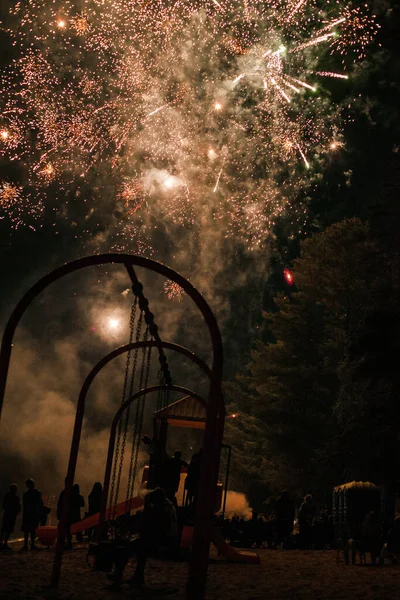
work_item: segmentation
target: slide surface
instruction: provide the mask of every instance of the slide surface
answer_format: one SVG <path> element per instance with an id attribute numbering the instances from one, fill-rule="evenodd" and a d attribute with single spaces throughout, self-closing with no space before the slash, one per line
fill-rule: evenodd
<path id="1" fill-rule="evenodd" d="M 260 559 L 259 555 L 253 552 L 249 552 L 235 549 L 226 542 L 221 533 L 219 527 L 212 527 L 211 534 L 211 540 L 221 554 L 226 557 L 228 561 L 233 562 L 249 564 L 260 564 Z"/>
<path id="2" fill-rule="evenodd" d="M 72 525 L 70 529 L 71 534 L 74 535 L 87 529 L 97 526 L 99 522 L 99 513 L 96 513 Z M 56 539 L 58 530 L 57 526 L 41 526 L 37 528 L 37 536 L 41 539 L 50 541 Z M 106 520 L 123 515 L 127 512 L 127 502 L 123 501 L 113 507 L 109 507 L 106 514 Z M 135 497 L 130 500 L 128 509 L 133 510 L 140 508 L 143 504 L 143 499 L 139 497 Z"/>
<path id="3" fill-rule="evenodd" d="M 244 550 L 237 550 L 228 544 L 225 541 L 221 532 L 218 527 L 213 527 L 211 530 L 211 540 L 217 550 L 231 562 L 239 562 L 254 565 L 260 565 L 260 558 L 256 552 L 247 552 Z"/>
<path id="4" fill-rule="evenodd" d="M 106 514 L 106 520 L 120 516 L 126 513 L 139 508 L 143 505 L 143 499 L 137 496 L 127 502 L 125 501 L 119 503 L 113 507 L 109 507 Z M 72 525 L 70 529 L 72 535 L 96 526 L 99 522 L 99 513 L 96 513 Z"/>
<path id="5" fill-rule="evenodd" d="M 212 526 L 211 531 L 211 541 L 217 549 L 228 561 L 247 564 L 260 564 L 260 557 L 254 552 L 250 552 L 238 550 L 227 543 L 222 535 L 218 526 Z M 181 547 L 187 549 L 191 548 L 193 533 L 193 526 L 185 526 L 183 529 L 181 543 Z"/>

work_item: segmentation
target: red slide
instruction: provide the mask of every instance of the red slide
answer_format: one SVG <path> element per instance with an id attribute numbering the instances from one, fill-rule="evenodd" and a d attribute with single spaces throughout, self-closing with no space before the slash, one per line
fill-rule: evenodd
<path id="1" fill-rule="evenodd" d="M 213 526 L 211 530 L 211 540 L 217 549 L 228 561 L 249 564 L 260 564 L 260 558 L 256 553 L 252 552 L 240 551 L 227 544 L 221 533 L 219 528 L 217 526 Z M 193 526 L 184 526 L 182 534 L 181 547 L 188 549 L 191 547 L 193 534 Z"/>
<path id="2" fill-rule="evenodd" d="M 126 500 L 118 504 L 113 507 L 109 507 L 106 516 L 106 520 L 120 516 L 130 511 L 140 508 L 143 504 L 143 499 L 137 496 L 128 501 L 128 508 Z M 37 536 L 42 543 L 49 546 L 53 544 L 57 537 L 57 526 L 39 526 L 36 531 Z M 74 535 L 85 530 L 96 526 L 99 522 L 99 513 L 96 513 L 72 525 L 70 529 L 71 534 Z"/>
<path id="3" fill-rule="evenodd" d="M 118 504 L 113 507 L 109 507 L 106 516 L 106 520 L 120 516 L 126 513 L 139 508 L 143 505 L 143 499 L 137 496 L 128 501 L 124 501 Z M 96 526 L 99 521 L 99 513 L 96 513 L 72 525 L 70 529 L 72 535 Z"/>
<path id="4" fill-rule="evenodd" d="M 221 533 L 219 527 L 213 527 L 211 531 L 211 540 L 217 549 L 228 561 L 233 562 L 249 564 L 260 564 L 260 559 L 259 555 L 253 552 L 249 552 L 235 549 L 226 542 Z"/>

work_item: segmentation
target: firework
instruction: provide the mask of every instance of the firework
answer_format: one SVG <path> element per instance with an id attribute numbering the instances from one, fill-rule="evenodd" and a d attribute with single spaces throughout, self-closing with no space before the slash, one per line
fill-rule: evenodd
<path id="1" fill-rule="evenodd" d="M 28 215 L 31 221 L 37 220 L 42 214 L 44 208 L 42 202 L 38 199 L 33 199 L 31 195 L 25 191 L 23 187 L 7 181 L 0 181 L 0 220 L 7 219 L 13 228 L 17 229 L 25 224 Z M 30 223 L 29 227 L 35 231 L 36 227 Z"/>
<path id="2" fill-rule="evenodd" d="M 0 205 L 2 208 L 9 209 L 16 205 L 20 201 L 21 197 L 22 188 L 8 182 L 4 182 L 0 184 Z"/>
<path id="3" fill-rule="evenodd" d="M 173 301 L 176 302 L 181 302 L 185 293 L 183 289 L 176 283 L 172 281 L 168 280 L 164 283 L 163 288 L 164 292 L 168 298 L 168 299 Z"/>
<path id="4" fill-rule="evenodd" d="M 331 149 L 340 127 L 338 108 L 330 102 L 328 92 L 318 93 L 326 78 L 347 79 L 351 62 L 362 57 L 378 26 L 368 10 L 328 2 L 323 10 L 309 0 L 248 0 L 239 4 L 232 0 L 132 2 L 128 0 L 33 1 L 17 4 L 11 15 L 14 24 L 8 30 L 20 55 L 2 75 L 4 93 L 0 129 L 0 151 L 11 160 L 22 159 L 27 166 L 26 181 L 45 198 L 47 187 L 57 181 L 61 203 L 67 189 L 85 183 L 100 198 L 104 187 L 97 182 L 104 176 L 116 189 L 112 200 L 122 215 L 114 246 L 122 249 L 125 235 L 128 247 L 135 231 L 142 240 L 145 230 L 153 230 L 148 216 L 171 226 L 204 227 L 212 220 L 226 227 L 225 235 L 235 235 L 258 248 L 278 216 L 294 208 L 297 190 L 312 180 L 313 165 L 319 164 Z M 338 55 L 338 70 L 324 70 L 324 54 Z M 290 172 L 291 189 L 282 191 L 282 176 Z M 2 202 L 1 210 L 8 210 L 8 203 Z"/>

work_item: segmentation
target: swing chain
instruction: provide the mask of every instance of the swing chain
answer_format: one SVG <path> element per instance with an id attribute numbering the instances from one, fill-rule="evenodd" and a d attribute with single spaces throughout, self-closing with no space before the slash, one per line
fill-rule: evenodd
<path id="1" fill-rule="evenodd" d="M 116 505 L 118 500 L 124 458 L 128 428 L 130 416 L 130 404 L 127 408 L 124 423 L 124 428 L 122 441 L 120 455 L 118 474 L 117 478 L 115 496 L 115 501 L 114 505 Z M 143 321 L 143 312 L 140 312 L 136 332 L 136 341 L 139 341 L 141 333 Z M 131 378 L 131 383 L 130 388 L 134 389 L 133 388 L 133 382 L 135 375 L 135 371 L 136 367 L 135 360 L 138 357 L 134 356 L 134 361 L 132 373 Z M 126 389 L 125 392 L 126 395 Z"/>
<path id="2" fill-rule="evenodd" d="M 146 369 L 142 383 L 141 389 L 147 389 L 148 384 L 150 367 L 152 347 L 148 347 L 147 356 Z M 140 440 L 143 428 L 144 414 L 145 402 L 146 396 L 146 392 L 141 399 L 140 408 L 139 422 L 138 431 L 138 440 Z M 132 488 L 136 477 L 139 452 L 139 442 L 136 447 L 135 457 L 133 471 L 133 475 Z"/>
<path id="3" fill-rule="evenodd" d="M 148 324 L 150 333 L 152 337 L 158 344 L 162 341 L 158 332 L 158 327 L 154 321 L 154 317 L 149 308 L 149 302 L 143 293 L 143 286 L 138 279 L 135 271 L 131 264 L 125 264 L 126 268 L 132 283 L 132 290 L 134 295 L 138 297 L 140 309 L 144 312 L 146 324 Z M 169 370 L 166 356 L 163 349 L 160 344 L 158 348 L 160 364 L 165 376 L 165 385 L 169 386 L 172 385 L 172 378 Z"/>
<path id="4" fill-rule="evenodd" d="M 136 474 L 136 465 L 135 458 L 138 453 L 140 440 L 139 440 L 142 427 L 139 428 L 140 414 L 142 399 L 142 397 L 138 399 L 136 406 L 136 410 L 132 440 L 132 444 L 130 462 L 128 474 L 128 479 L 126 500 L 127 504 L 131 496 L 131 491 L 133 494 L 133 490 Z M 143 376 L 145 364 L 146 352 L 149 356 L 151 350 L 151 346 L 148 350 L 145 346 L 143 349 L 143 355 L 140 375 L 138 387 L 138 390 L 143 389 Z M 149 332 L 149 327 L 146 327 L 143 338 L 145 342 L 147 341 Z M 133 389 L 131 393 L 129 397 L 131 397 Z"/>
<path id="5" fill-rule="evenodd" d="M 122 418 L 119 422 L 113 468 L 111 489 L 110 494 L 110 500 L 111 506 L 115 505 L 118 497 L 119 487 L 119 481 L 115 491 L 115 486 L 117 474 L 118 458 L 119 460 L 120 451 L 122 428 Z M 129 343 L 131 344 L 133 340 L 134 322 L 135 324 L 138 301 L 136 296 L 133 305 L 132 303 L 130 318 L 130 328 Z M 125 399 L 130 367 L 131 351 L 128 351 L 127 356 L 121 403 L 121 406 L 125 400 Z M 113 501 L 114 497 L 114 490 L 115 492 L 115 502 Z"/>

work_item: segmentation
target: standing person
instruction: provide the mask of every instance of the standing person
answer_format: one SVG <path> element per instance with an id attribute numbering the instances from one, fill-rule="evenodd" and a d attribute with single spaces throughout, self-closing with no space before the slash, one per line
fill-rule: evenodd
<path id="1" fill-rule="evenodd" d="M 294 503 L 289 494 L 285 489 L 281 493 L 275 504 L 276 525 L 277 531 L 277 541 L 278 545 L 286 543 L 293 531 L 293 527 L 295 512 L 295 508 Z"/>
<path id="2" fill-rule="evenodd" d="M 100 512 L 101 503 L 102 495 L 102 485 L 100 482 L 96 482 L 93 487 L 88 497 L 88 516 L 94 515 Z M 96 527 L 88 529 L 88 538 L 90 539 L 94 536 L 96 531 Z"/>
<path id="3" fill-rule="evenodd" d="M 99 482 L 95 482 L 93 487 L 88 497 L 88 516 L 96 514 L 100 512 L 101 503 L 102 495 L 102 484 Z"/>
<path id="4" fill-rule="evenodd" d="M 35 482 L 31 479 L 29 479 L 25 482 L 28 489 L 24 494 L 22 499 L 23 509 L 23 513 L 21 531 L 24 531 L 24 545 L 22 549 L 24 551 L 28 551 L 28 544 L 29 536 L 31 539 L 31 550 L 36 550 L 37 548 L 35 544 L 36 530 L 39 525 L 43 505 L 41 493 L 38 489 L 35 488 Z"/>
<path id="5" fill-rule="evenodd" d="M 315 514 L 315 508 L 313 504 L 312 495 L 306 495 L 303 502 L 300 507 L 298 512 L 299 534 L 301 547 L 304 549 L 307 548 L 311 548 L 312 542 L 312 527 Z"/>
<path id="6" fill-rule="evenodd" d="M 173 457 L 168 459 L 166 462 L 165 473 L 165 483 L 164 488 L 168 499 L 176 505 L 176 500 L 175 496 L 179 488 L 180 483 L 180 479 L 182 468 L 188 467 L 188 463 L 182 459 L 182 453 L 180 450 L 176 450 Z"/>
<path id="7" fill-rule="evenodd" d="M 17 494 L 18 488 L 16 484 L 12 484 L 9 486 L 9 490 L 5 495 L 3 501 L 3 511 L 4 509 L 0 538 L 0 546 L 2 549 L 9 550 L 8 542 L 10 535 L 14 530 L 17 515 L 18 515 L 21 509 L 20 499 Z"/>
<path id="8" fill-rule="evenodd" d="M 380 553 L 382 545 L 381 542 L 382 532 L 382 528 L 378 514 L 374 511 L 370 511 L 365 518 L 362 525 L 362 536 L 361 545 L 363 553 L 370 552 L 372 565 L 376 565 L 376 560 Z"/>
<path id="9" fill-rule="evenodd" d="M 200 478 L 201 459 L 202 453 L 202 449 L 197 453 L 193 454 L 191 461 L 188 468 L 188 473 L 185 482 L 185 487 L 187 491 L 187 496 L 186 505 L 195 505 Z"/>
<path id="10" fill-rule="evenodd" d="M 81 521 L 81 510 L 85 505 L 84 497 L 80 493 L 80 489 L 78 484 L 74 484 L 72 488 L 71 505 L 71 524 L 75 524 Z M 76 536 L 77 541 L 81 543 L 83 540 L 83 536 L 82 532 L 78 532 Z"/>
<path id="11" fill-rule="evenodd" d="M 84 498 L 80 494 L 79 484 L 74 484 L 72 487 L 71 494 L 66 523 L 66 549 L 72 549 L 72 536 L 70 531 L 71 525 L 80 521 L 81 519 L 81 507 L 84 506 Z M 62 490 L 59 497 L 57 505 L 57 519 L 61 521 L 62 515 L 64 498 L 65 490 Z M 77 535 L 77 540 L 81 542 L 82 536 L 79 532 Z"/>

